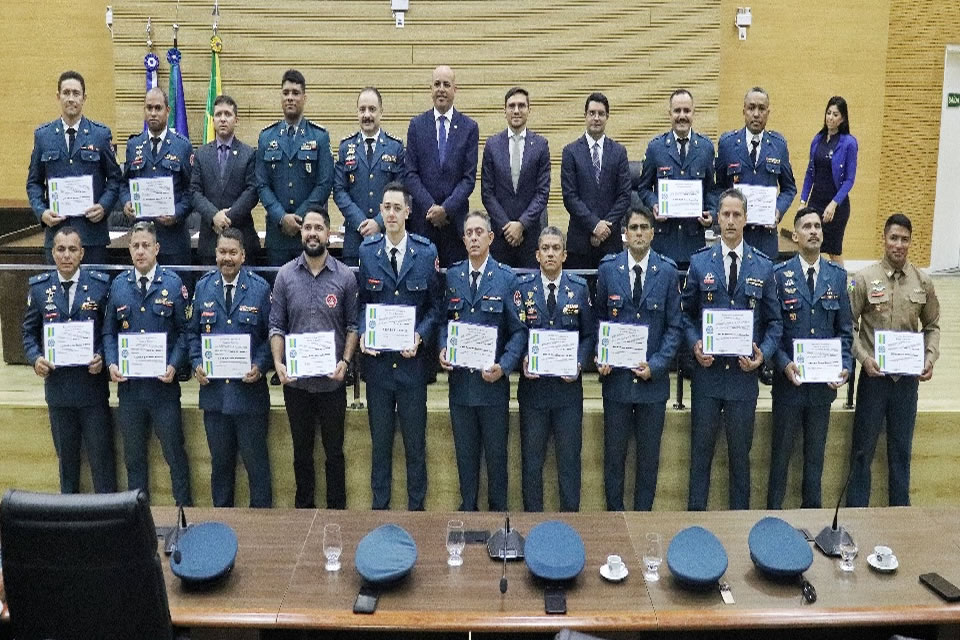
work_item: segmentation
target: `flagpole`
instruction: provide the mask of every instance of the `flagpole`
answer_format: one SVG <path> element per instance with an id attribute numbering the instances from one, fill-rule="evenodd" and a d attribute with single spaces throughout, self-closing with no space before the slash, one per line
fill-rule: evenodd
<path id="1" fill-rule="evenodd" d="M 219 57 L 222 50 L 223 42 L 218 33 L 218 24 L 220 15 L 218 0 L 214 0 L 212 30 L 213 34 L 210 40 L 211 56 L 211 68 L 206 107 L 203 143 L 209 143 L 215 139 L 215 130 L 213 117 L 215 100 L 222 92 L 222 83 L 220 69 L 220 61 Z"/>

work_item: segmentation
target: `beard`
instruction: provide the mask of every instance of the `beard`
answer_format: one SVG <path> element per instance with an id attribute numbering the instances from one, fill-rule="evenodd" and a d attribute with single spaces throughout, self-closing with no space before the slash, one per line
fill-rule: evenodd
<path id="1" fill-rule="evenodd" d="M 327 249 L 324 244 L 319 244 L 318 246 L 314 247 L 309 246 L 305 241 L 302 245 L 303 250 L 306 255 L 310 257 L 320 257 L 324 255 Z"/>

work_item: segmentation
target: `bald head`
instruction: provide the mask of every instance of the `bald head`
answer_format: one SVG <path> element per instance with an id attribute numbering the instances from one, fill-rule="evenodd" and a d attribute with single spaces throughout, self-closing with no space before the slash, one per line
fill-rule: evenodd
<path id="1" fill-rule="evenodd" d="M 431 93 L 434 106 L 440 113 L 445 113 L 453 106 L 456 90 L 455 73 L 449 66 L 442 65 L 435 68 L 432 75 Z"/>

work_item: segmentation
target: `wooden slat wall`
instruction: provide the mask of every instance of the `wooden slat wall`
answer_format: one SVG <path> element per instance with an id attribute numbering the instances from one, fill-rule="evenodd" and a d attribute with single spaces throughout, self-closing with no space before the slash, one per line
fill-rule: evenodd
<path id="1" fill-rule="evenodd" d="M 695 128 L 715 139 L 720 60 L 719 4 L 712 0 L 658 0 L 639 3 L 614 3 L 604 0 L 533 1 L 520 4 L 498 0 L 413 0 L 404 30 L 395 28 L 388 0 L 220 2 L 221 18 L 223 88 L 240 102 L 241 137 L 253 143 L 259 130 L 279 118 L 279 80 L 286 67 L 298 67 L 307 78 L 307 117 L 327 128 L 334 144 L 357 129 L 354 104 L 359 87 L 377 85 L 384 96 L 384 128 L 404 139 L 409 118 L 430 107 L 429 86 L 432 67 L 445 63 L 455 67 L 459 89 L 455 105 L 480 123 L 481 142 L 505 127 L 502 108 L 504 91 L 517 83 L 532 92 L 531 127 L 549 138 L 554 164 L 550 219 L 565 228 L 567 215 L 562 206 L 559 185 L 561 148 L 583 132 L 583 101 L 592 90 L 604 91 L 612 104 L 608 133 L 626 145 L 632 159 L 640 160 L 648 138 L 668 128 L 666 98 L 675 87 L 684 86 L 694 92 L 700 112 Z M 144 25 L 147 16 L 153 17 L 155 50 L 162 60 L 160 85 L 166 88 L 168 66 L 164 56 L 171 42 L 176 1 L 132 1 L 115 5 L 116 35 L 114 42 L 118 135 L 121 142 L 140 129 L 143 86 Z M 184 82 L 192 139 L 199 142 L 209 72 L 210 0 L 180 0 L 179 19 Z M 479 185 L 470 202 L 479 207 Z"/>

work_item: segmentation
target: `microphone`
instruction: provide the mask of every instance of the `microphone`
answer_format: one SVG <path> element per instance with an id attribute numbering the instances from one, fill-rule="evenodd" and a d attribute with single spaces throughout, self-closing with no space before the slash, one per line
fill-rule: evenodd
<path id="1" fill-rule="evenodd" d="M 838 525 L 839 508 L 846 493 L 855 468 L 861 463 L 863 455 L 861 450 L 855 454 L 843 489 L 838 498 L 832 525 L 824 528 L 815 538 L 815 542 L 818 548 L 827 556 L 840 557 L 840 545 L 844 542 L 852 542 L 852 538 L 847 530 L 843 527 Z"/>
<path id="2" fill-rule="evenodd" d="M 178 519 L 176 527 L 176 537 L 174 543 L 173 561 L 177 564 L 181 564 L 182 556 L 179 546 L 179 542 L 182 532 L 187 528 L 187 524 L 183 505 L 179 505 Z"/>
<path id="3" fill-rule="evenodd" d="M 509 516 L 507 515 L 505 519 L 504 535 L 503 540 L 503 555 L 502 576 L 500 580 L 499 586 L 501 594 L 506 594 L 508 587 L 508 583 L 506 575 L 507 559 L 507 537 L 510 531 Z"/>

